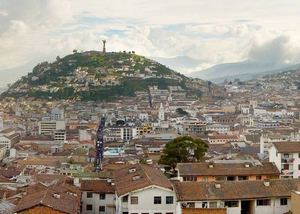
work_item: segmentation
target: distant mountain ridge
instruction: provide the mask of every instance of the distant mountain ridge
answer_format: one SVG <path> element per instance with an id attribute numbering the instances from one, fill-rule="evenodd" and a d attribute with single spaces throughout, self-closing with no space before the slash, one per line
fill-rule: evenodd
<path id="1" fill-rule="evenodd" d="M 292 69 L 300 67 L 300 64 L 290 65 L 283 65 L 265 64 L 248 61 L 242 61 L 244 62 L 230 63 L 220 64 L 204 70 L 195 72 L 192 72 L 189 76 L 196 78 L 201 78 L 205 80 L 209 80 L 219 84 L 225 80 L 232 80 L 237 79 L 244 80 L 248 80 L 259 77 L 269 74 L 273 73 L 277 73 L 281 71 Z"/>
<path id="2" fill-rule="evenodd" d="M 114 100 L 121 96 L 135 96 L 135 92 L 140 91 L 148 91 L 150 86 L 157 86 L 162 89 L 166 89 L 170 86 L 180 86 L 183 90 L 188 91 L 190 96 L 200 96 L 202 87 L 207 87 L 207 82 L 200 80 L 194 80 L 183 75 L 155 61 L 131 52 L 112 52 L 104 53 L 97 51 L 88 51 L 80 53 L 75 52 L 62 58 L 58 57 L 53 63 L 43 62 L 35 66 L 31 72 L 14 83 L 8 90 L 1 94 L 1 98 L 10 97 L 19 98 L 19 97 L 51 100 L 54 99 L 71 99 L 87 101 L 90 100 Z"/>

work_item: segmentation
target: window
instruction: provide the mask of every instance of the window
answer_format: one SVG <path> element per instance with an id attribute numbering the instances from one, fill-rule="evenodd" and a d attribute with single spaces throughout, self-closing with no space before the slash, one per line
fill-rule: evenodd
<path id="1" fill-rule="evenodd" d="M 154 199 L 154 204 L 161 204 L 161 197 L 159 196 L 155 196 Z"/>
<path id="2" fill-rule="evenodd" d="M 165 214 L 173 214 L 173 212 L 168 212 Z"/>
<path id="3" fill-rule="evenodd" d="M 93 193 L 91 192 L 87 192 L 87 198 L 92 198 L 93 197 Z"/>
<path id="4" fill-rule="evenodd" d="M 270 205 L 270 200 L 268 199 L 261 199 L 263 200 L 258 200 L 256 201 L 257 203 L 256 202 L 257 206 L 266 206 Z"/>
<path id="5" fill-rule="evenodd" d="M 153 213 L 156 214 L 163 214 L 161 213 Z"/>
<path id="6" fill-rule="evenodd" d="M 287 205 L 287 198 L 280 198 L 280 205 L 282 206 Z"/>
<path id="7" fill-rule="evenodd" d="M 186 207 L 189 208 L 195 208 L 195 202 L 187 202 L 187 203 Z"/>
<path id="8" fill-rule="evenodd" d="M 166 196 L 166 204 L 173 204 L 173 196 Z"/>
<path id="9" fill-rule="evenodd" d="M 217 208 L 217 202 L 209 202 L 209 208 Z"/>
<path id="10" fill-rule="evenodd" d="M 300 163 L 298 166 L 298 170 L 300 170 Z"/>
<path id="11" fill-rule="evenodd" d="M 131 204 L 138 204 L 138 197 L 136 196 L 131 196 Z"/>
<path id="12" fill-rule="evenodd" d="M 104 194 L 106 193 L 100 193 L 100 197 L 99 195 L 100 199 L 101 200 L 105 200 L 106 195 Z"/>
<path id="13" fill-rule="evenodd" d="M 262 180 L 262 176 L 256 176 L 256 180 Z"/>
<path id="14" fill-rule="evenodd" d="M 225 181 L 225 177 L 223 176 L 217 176 L 215 180 L 218 181 Z"/>
<path id="15" fill-rule="evenodd" d="M 202 202 L 202 208 L 208 208 L 207 202 Z"/>
<path id="16" fill-rule="evenodd" d="M 238 180 L 248 180 L 248 176 L 238 176 Z"/>
<path id="17" fill-rule="evenodd" d="M 235 177 L 233 176 L 227 176 L 227 181 L 234 181 L 235 179 Z"/>
<path id="18" fill-rule="evenodd" d="M 99 206 L 99 212 L 105 212 L 105 206 Z"/>
<path id="19" fill-rule="evenodd" d="M 125 196 L 122 198 L 122 202 L 128 202 L 128 196 L 129 195 Z"/>
<path id="20" fill-rule="evenodd" d="M 239 205 L 239 201 L 225 201 L 225 207 L 238 207 Z"/>
<path id="21" fill-rule="evenodd" d="M 195 176 L 183 176 L 183 180 L 186 181 L 197 181 L 197 177 Z"/>
<path id="22" fill-rule="evenodd" d="M 87 204 L 86 206 L 86 210 L 93 210 L 93 206 L 91 204 Z"/>

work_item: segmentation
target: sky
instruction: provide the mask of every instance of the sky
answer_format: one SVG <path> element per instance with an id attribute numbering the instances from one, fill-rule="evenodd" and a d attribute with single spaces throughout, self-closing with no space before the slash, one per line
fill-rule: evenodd
<path id="1" fill-rule="evenodd" d="M 0 88 L 12 82 L 31 71 L 33 66 L 42 61 L 53 61 L 57 55 L 61 57 L 71 53 L 74 48 L 80 51 L 95 50 L 102 50 L 101 40 L 107 39 L 107 51 L 129 51 L 133 50 L 138 54 L 158 59 L 169 59 L 181 57 L 181 61 L 175 65 L 174 69 L 184 74 L 208 68 L 218 64 L 244 61 L 248 60 L 260 63 L 283 64 L 292 65 L 300 62 L 300 0 L 294 0 L 170 0 L 31 0 L 0 0 Z"/>

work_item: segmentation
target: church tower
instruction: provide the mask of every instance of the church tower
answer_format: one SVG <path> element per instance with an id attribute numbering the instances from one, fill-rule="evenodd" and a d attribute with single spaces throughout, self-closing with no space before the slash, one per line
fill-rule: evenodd
<path id="1" fill-rule="evenodd" d="M 159 112 L 158 118 L 159 116 L 159 120 L 164 121 L 165 119 L 165 114 L 163 105 L 161 102 L 159 110 L 158 114 Z"/>

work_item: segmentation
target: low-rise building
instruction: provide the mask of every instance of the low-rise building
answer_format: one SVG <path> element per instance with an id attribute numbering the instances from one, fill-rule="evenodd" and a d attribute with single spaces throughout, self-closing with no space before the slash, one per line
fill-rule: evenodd
<path id="1" fill-rule="evenodd" d="M 265 214 L 280 214 L 287 213 L 291 208 L 291 191 L 298 187 L 300 180 L 298 179 L 281 180 L 267 180 L 245 181 L 219 182 L 174 182 L 177 200 L 177 214 L 188 213 L 188 209 L 193 209 L 199 213 L 206 213 L 201 210 L 204 209 L 214 209 L 221 212 L 225 208 L 227 214 L 253 213 L 258 214 L 264 213 Z"/>
<path id="2" fill-rule="evenodd" d="M 116 213 L 120 214 L 131 213 L 157 213 L 176 214 L 176 198 L 175 193 L 173 187 L 171 183 L 165 176 L 162 172 L 150 166 L 146 165 L 134 165 L 119 170 L 115 173 L 116 195 Z"/>
<path id="3" fill-rule="evenodd" d="M 195 181 L 199 182 L 204 181 L 226 181 L 249 180 L 276 179 L 279 179 L 280 173 L 275 164 L 267 162 L 265 163 L 256 163 L 246 162 L 244 163 L 178 163 L 176 168 L 178 172 L 177 176 L 180 180 L 185 181 Z"/>
<path id="4" fill-rule="evenodd" d="M 115 212 L 115 188 L 114 183 L 112 183 L 111 179 L 106 179 L 108 180 L 82 180 L 80 184 L 80 189 L 82 193 L 82 197 L 81 200 L 82 204 L 82 208 L 81 213 L 84 214 L 114 214 Z"/>

